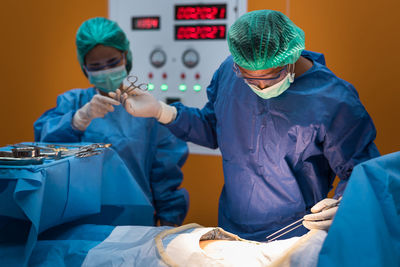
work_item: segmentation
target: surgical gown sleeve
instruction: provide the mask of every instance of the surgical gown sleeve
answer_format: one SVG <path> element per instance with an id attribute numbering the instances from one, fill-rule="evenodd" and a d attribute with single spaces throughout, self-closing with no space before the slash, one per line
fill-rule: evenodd
<path id="1" fill-rule="evenodd" d="M 359 100 L 357 92 L 351 84 L 345 83 L 348 88 L 349 95 L 342 96 L 346 100 L 338 104 L 330 122 L 326 127 L 326 133 L 323 147 L 325 155 L 329 161 L 329 163 L 336 174 L 341 180 L 335 192 L 335 197 L 342 195 L 346 184 L 351 174 L 354 167 L 358 164 L 367 160 L 380 156 L 380 154 L 374 142 L 376 135 L 376 130 L 371 118 Z"/>
<path id="2" fill-rule="evenodd" d="M 188 153 L 188 151 L 186 143 L 172 135 L 166 127 L 160 125 L 158 136 L 158 141 L 150 176 L 150 181 L 153 194 L 154 203 L 157 213 L 157 218 L 161 220 L 179 225 L 181 225 L 188 211 L 189 199 L 187 191 L 183 188 L 178 189 L 182 182 L 183 176 L 181 168 L 186 160 Z"/>
<path id="3" fill-rule="evenodd" d="M 187 107 L 179 103 L 172 103 L 177 109 L 177 116 L 174 122 L 166 125 L 176 136 L 185 141 L 189 141 L 199 145 L 215 149 L 218 147 L 216 132 L 216 117 L 214 111 L 214 104 L 218 86 L 218 69 L 215 73 L 207 90 L 208 101 L 202 109 Z"/>
<path id="4" fill-rule="evenodd" d="M 58 96 L 57 101 L 57 105 L 56 107 L 45 112 L 34 124 L 34 129 L 35 141 L 48 142 L 80 142 L 81 137 L 83 132 L 74 129 L 71 124 L 72 118 L 75 113 L 80 107 L 82 103 L 80 103 L 79 92 L 78 90 L 72 90 Z"/>

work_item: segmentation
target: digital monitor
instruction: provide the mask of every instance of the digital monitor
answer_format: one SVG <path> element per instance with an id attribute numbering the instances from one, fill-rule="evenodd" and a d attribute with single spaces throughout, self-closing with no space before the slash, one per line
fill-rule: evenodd
<path id="1" fill-rule="evenodd" d="M 227 11 L 227 4 L 199 4 L 197 5 L 175 5 L 175 20 L 207 20 L 226 19 L 227 17 L 226 11 Z"/>
<path id="2" fill-rule="evenodd" d="M 132 17 L 131 20 L 132 24 L 131 26 L 132 30 L 155 30 L 160 29 L 160 17 L 158 16 L 154 16 L 150 17 Z"/>
<path id="3" fill-rule="evenodd" d="M 175 25 L 175 40 L 220 40 L 226 38 L 226 24 L 206 24 L 208 25 L 202 24 L 194 24 L 192 25 Z"/>

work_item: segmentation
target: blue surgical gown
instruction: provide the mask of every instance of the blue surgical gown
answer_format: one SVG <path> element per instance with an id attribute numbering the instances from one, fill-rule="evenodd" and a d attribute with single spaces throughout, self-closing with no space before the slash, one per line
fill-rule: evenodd
<path id="1" fill-rule="evenodd" d="M 215 73 L 207 89 L 208 101 L 202 109 L 190 108 L 179 103 L 174 104 L 178 111 L 176 120 L 166 126 L 179 138 L 204 146 L 221 150 L 225 183 L 219 201 L 219 225 L 225 229 L 247 239 L 264 240 L 266 236 L 300 218 L 305 215 L 314 204 L 327 196 L 336 174 L 341 180 L 335 194 L 341 194 L 354 166 L 358 163 L 380 155 L 373 141 L 376 136 L 376 130 L 371 119 L 359 99 L 358 94 L 352 85 L 336 76 L 325 65 L 325 60 L 322 54 L 304 51 L 302 55 L 313 62 L 312 68 L 294 80 L 290 87 L 277 98 L 263 99 L 256 95 L 242 79 L 237 77 L 232 69 L 233 61 L 231 56 L 226 59 Z M 302 227 L 283 237 L 302 234 L 307 230 Z"/>
<path id="2" fill-rule="evenodd" d="M 182 224 L 188 210 L 188 193 L 184 188 L 178 189 L 183 179 L 181 169 L 188 155 L 188 151 L 186 143 L 178 139 L 165 127 L 159 124 L 154 118 L 135 118 L 125 111 L 122 105 L 114 106 L 115 111 L 106 114 L 104 118 L 95 118 L 84 132 L 78 131 L 71 127 L 72 118 L 76 111 L 91 100 L 97 92 L 93 87 L 87 89 L 73 89 L 57 97 L 57 107 L 46 111 L 34 124 L 35 140 L 43 142 L 94 142 L 111 143 L 113 149 L 117 152 L 147 196 L 150 203 L 153 203 L 156 213 L 157 219 L 176 224 Z"/>

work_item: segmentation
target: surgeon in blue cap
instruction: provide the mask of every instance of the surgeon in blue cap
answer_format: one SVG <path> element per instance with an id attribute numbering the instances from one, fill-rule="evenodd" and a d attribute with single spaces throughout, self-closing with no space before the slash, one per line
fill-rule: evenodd
<path id="1" fill-rule="evenodd" d="M 132 57 L 127 37 L 120 27 L 116 23 L 105 18 L 98 17 L 85 21 L 80 27 L 76 36 L 76 43 L 79 62 L 83 71 L 93 86 L 86 89 L 74 89 L 66 92 L 58 97 L 56 107 L 45 112 L 34 124 L 35 140 L 46 142 L 98 142 L 111 143 L 113 148 L 119 155 L 148 198 L 155 208 L 155 222 L 159 221 L 163 225 L 181 225 L 188 211 L 188 192 L 182 188 L 178 189 L 183 179 L 181 168 L 187 157 L 188 150 L 186 143 L 177 138 L 165 127 L 152 118 L 135 118 L 130 115 L 119 102 L 109 97 L 108 93 L 123 87 L 123 81 L 127 76 L 132 66 Z"/>
<path id="2" fill-rule="evenodd" d="M 225 183 L 219 200 L 219 225 L 225 229 L 247 239 L 264 241 L 266 236 L 305 216 L 304 226 L 310 229 L 321 229 L 328 230 L 337 209 L 337 201 L 343 193 L 346 184 L 355 165 L 380 155 L 374 143 L 376 130 L 369 115 L 360 101 L 357 91 L 351 84 L 337 77 L 326 65 L 322 54 L 305 50 L 305 39 L 304 32 L 280 12 L 269 10 L 258 10 L 243 15 L 229 28 L 228 43 L 231 54 L 216 71 L 207 89 L 208 101 L 202 109 L 193 108 L 177 103 L 169 105 L 158 101 L 148 93 L 137 91 L 135 95 L 122 95 L 122 102 L 129 113 L 134 116 L 153 117 L 165 124 L 178 138 L 211 148 L 221 148 Z M 334 199 L 326 198 L 336 175 L 340 178 Z M 301 227 L 283 237 L 303 234 L 308 229 Z M 112 96 L 118 99 L 120 93 L 118 89 Z"/>

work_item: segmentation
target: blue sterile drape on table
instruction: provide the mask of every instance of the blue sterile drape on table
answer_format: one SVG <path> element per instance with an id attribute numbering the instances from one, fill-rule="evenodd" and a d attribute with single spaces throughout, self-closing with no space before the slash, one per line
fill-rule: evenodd
<path id="1" fill-rule="evenodd" d="M 151 204 L 116 152 L 108 148 L 104 148 L 101 154 L 83 158 L 79 158 L 72 156 L 56 160 L 49 159 L 38 165 L 25 165 L 21 166 L 7 165 L 0 165 L 0 266 L 6 266 L 23 265 L 27 262 L 40 233 L 54 226 L 69 222 L 79 223 L 81 220 L 89 223 L 114 225 L 119 224 L 127 224 L 154 225 L 153 216 L 154 210 Z M 11 149 L 6 147 L 0 150 Z"/>

